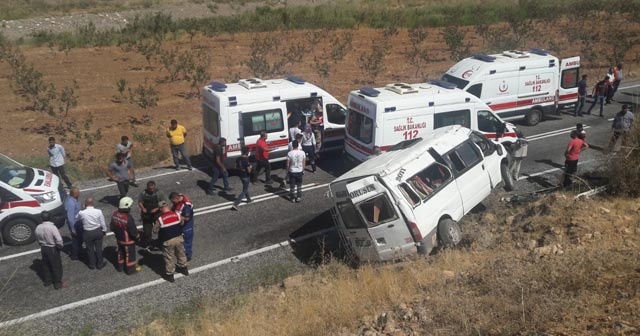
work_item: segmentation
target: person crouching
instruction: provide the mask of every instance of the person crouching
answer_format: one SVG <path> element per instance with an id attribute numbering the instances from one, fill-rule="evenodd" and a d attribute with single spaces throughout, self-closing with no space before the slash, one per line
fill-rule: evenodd
<path id="1" fill-rule="evenodd" d="M 161 214 L 154 224 L 153 233 L 158 235 L 159 240 L 162 244 L 162 248 L 166 274 L 165 279 L 170 282 L 174 282 L 174 273 L 177 267 L 184 276 L 189 276 L 188 267 L 188 263 L 184 246 L 183 231 L 183 221 L 180 215 L 176 212 L 171 210 L 168 203 L 162 200 L 159 204 Z"/>

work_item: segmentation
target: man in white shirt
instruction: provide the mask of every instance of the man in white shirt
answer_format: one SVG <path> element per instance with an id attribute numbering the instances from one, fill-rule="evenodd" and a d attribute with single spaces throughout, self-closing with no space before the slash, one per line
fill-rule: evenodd
<path id="1" fill-rule="evenodd" d="M 63 272 L 60 251 L 63 247 L 63 241 L 58 229 L 51 220 L 51 215 L 49 211 L 43 211 L 41 217 L 43 222 L 36 227 L 35 232 L 36 239 L 41 247 L 42 262 L 43 266 L 42 271 L 44 286 L 49 286 L 53 284 L 55 289 L 59 289 L 67 287 L 66 283 L 62 281 L 62 276 Z"/>
<path id="2" fill-rule="evenodd" d="M 130 169 L 130 179 L 129 184 L 135 187 L 139 187 L 138 186 L 135 180 L 135 172 L 133 168 L 132 153 L 133 144 L 125 134 L 121 138 L 121 142 L 116 145 L 116 154 L 121 153 L 126 155 L 126 160 L 128 164 L 131 168 Z"/>
<path id="3" fill-rule="evenodd" d="M 107 263 L 103 258 L 102 251 L 102 239 L 106 234 L 107 228 L 104 216 L 101 210 L 94 207 L 94 199 L 90 197 L 85 200 L 85 208 L 78 213 L 78 220 L 82 221 L 84 242 L 87 250 L 89 265 L 89 269 L 101 269 L 105 267 Z"/>
<path id="4" fill-rule="evenodd" d="M 54 136 L 48 139 L 48 153 L 50 162 L 50 166 L 53 173 L 63 180 L 67 185 L 69 189 L 72 188 L 72 184 L 66 174 L 64 167 L 66 154 L 64 148 L 60 144 L 56 144 Z"/>
<path id="5" fill-rule="evenodd" d="M 300 149 L 298 141 L 294 140 L 292 143 L 292 150 L 288 152 L 286 164 L 289 177 L 290 189 L 289 197 L 292 203 L 302 202 L 302 191 L 301 191 L 304 172 L 304 168 L 306 165 L 306 154 Z M 295 187 L 297 189 L 297 193 L 294 198 Z"/>
<path id="6" fill-rule="evenodd" d="M 297 134 L 301 134 L 302 133 L 301 126 L 301 120 L 298 119 L 295 123 L 290 129 L 289 127 L 289 137 L 290 141 L 293 141 L 295 138 Z"/>

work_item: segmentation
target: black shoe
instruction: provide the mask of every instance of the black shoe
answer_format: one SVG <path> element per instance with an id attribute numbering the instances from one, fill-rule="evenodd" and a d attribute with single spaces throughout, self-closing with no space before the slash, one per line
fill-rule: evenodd
<path id="1" fill-rule="evenodd" d="M 233 187 L 226 187 L 228 188 L 224 188 L 223 191 L 229 191 L 233 190 Z"/>
<path id="2" fill-rule="evenodd" d="M 188 167 L 188 170 L 191 171 L 193 170 L 193 167 L 189 166 L 191 167 Z"/>
<path id="3" fill-rule="evenodd" d="M 189 272 L 187 267 L 183 267 L 185 268 L 181 268 L 180 273 L 181 273 L 185 276 L 189 276 Z"/>
<path id="4" fill-rule="evenodd" d="M 252 199 L 248 198 L 246 199 L 246 203 L 251 203 L 252 201 Z"/>
<path id="5" fill-rule="evenodd" d="M 132 182 L 129 183 L 129 184 L 134 187 L 139 187 L 139 185 L 134 181 Z"/>
<path id="6" fill-rule="evenodd" d="M 173 274 L 169 275 L 166 275 L 165 278 L 166 281 L 173 283 L 175 282 L 175 279 Z"/>
<path id="7" fill-rule="evenodd" d="M 50 282 L 46 282 L 42 284 L 45 286 L 43 287 L 48 287 L 52 285 L 52 283 Z"/>
<path id="8" fill-rule="evenodd" d="M 215 190 L 211 189 L 209 189 L 205 191 L 206 194 L 210 196 L 215 196 Z"/>
<path id="9" fill-rule="evenodd" d="M 265 184 L 269 185 L 273 184 L 273 180 L 269 180 L 265 181 Z"/>
<path id="10" fill-rule="evenodd" d="M 88 266 L 89 269 L 94 270 L 97 268 L 94 266 Z"/>
<path id="11" fill-rule="evenodd" d="M 55 289 L 58 290 L 63 288 L 67 288 L 68 287 L 68 283 L 64 281 L 60 283 L 55 283 L 54 286 Z"/>
<path id="12" fill-rule="evenodd" d="M 175 166 L 174 168 L 176 171 L 180 170 L 180 167 L 179 166 Z"/>
<path id="13" fill-rule="evenodd" d="M 97 266 L 97 269 L 100 270 L 104 268 L 108 263 L 105 261 L 103 263 Z"/>

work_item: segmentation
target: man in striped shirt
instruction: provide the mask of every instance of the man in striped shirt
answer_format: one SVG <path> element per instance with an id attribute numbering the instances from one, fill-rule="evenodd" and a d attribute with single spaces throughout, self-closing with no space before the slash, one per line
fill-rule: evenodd
<path id="1" fill-rule="evenodd" d="M 43 222 L 36 227 L 35 234 L 38 242 L 41 247 L 42 262 L 43 266 L 42 271 L 44 286 L 49 286 L 53 284 L 55 289 L 59 289 L 67 287 L 67 283 L 62 281 L 62 276 L 63 272 L 60 251 L 63 247 L 63 241 L 58 229 L 51 220 L 51 214 L 47 211 L 43 211 L 41 217 Z"/>
<path id="2" fill-rule="evenodd" d="M 153 233 L 158 235 L 158 239 L 162 244 L 163 256 L 165 264 L 165 268 L 166 274 L 165 279 L 170 282 L 174 282 L 174 274 L 177 267 L 181 273 L 187 276 L 189 275 L 188 268 L 188 263 L 184 246 L 183 231 L 183 220 L 177 212 L 171 210 L 168 203 L 163 200 L 159 204 L 161 214 L 154 224 Z"/>

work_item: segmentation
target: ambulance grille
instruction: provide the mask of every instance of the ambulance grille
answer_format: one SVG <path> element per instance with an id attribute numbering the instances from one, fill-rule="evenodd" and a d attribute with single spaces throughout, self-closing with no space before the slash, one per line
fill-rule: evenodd
<path id="1" fill-rule="evenodd" d="M 530 56 L 531 55 L 527 52 L 516 50 L 508 50 L 503 52 L 503 55 L 508 57 L 515 58 L 525 58 Z"/>
<path id="2" fill-rule="evenodd" d="M 404 83 L 392 83 L 394 84 L 389 84 L 385 87 L 386 89 L 401 95 L 410 93 L 414 93 L 418 92 L 418 89 L 411 86 L 411 85 Z"/>
<path id="3" fill-rule="evenodd" d="M 267 86 L 261 79 L 257 78 L 251 78 L 247 79 L 240 79 L 238 83 L 242 86 L 248 89 L 250 89 L 263 88 Z"/>

